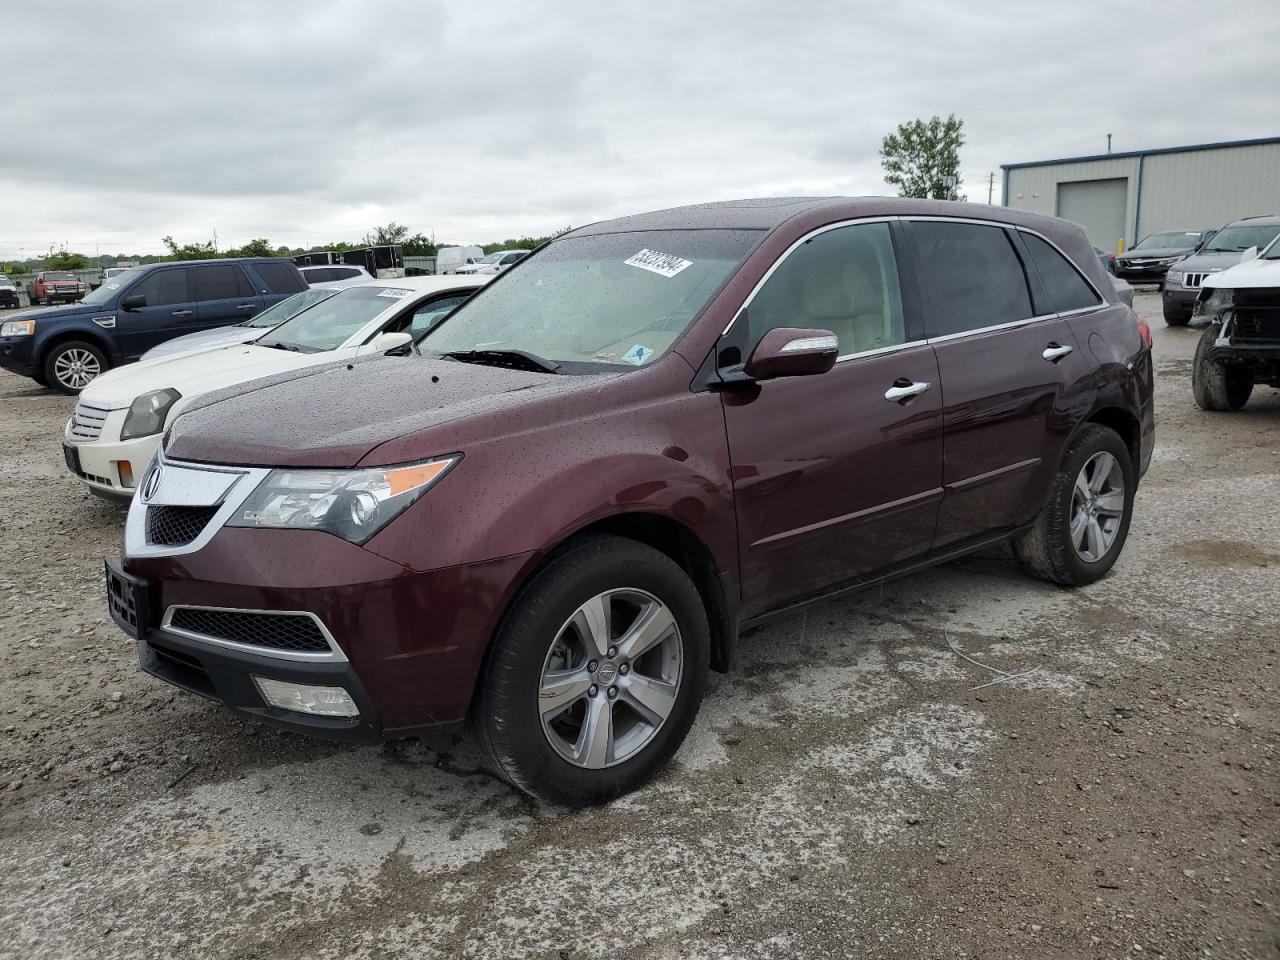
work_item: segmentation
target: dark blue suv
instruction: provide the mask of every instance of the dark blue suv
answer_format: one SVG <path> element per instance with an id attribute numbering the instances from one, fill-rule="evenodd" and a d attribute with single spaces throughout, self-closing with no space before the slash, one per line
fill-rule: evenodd
<path id="1" fill-rule="evenodd" d="M 248 258 L 152 264 L 138 267 L 114 277 L 80 301 L 65 307 L 24 312 L 0 322 L 0 366 L 66 393 L 76 394 L 105 369 L 137 360 L 148 349 L 167 340 L 196 331 L 243 322 L 277 301 L 308 288 L 296 266 L 286 259 Z"/>

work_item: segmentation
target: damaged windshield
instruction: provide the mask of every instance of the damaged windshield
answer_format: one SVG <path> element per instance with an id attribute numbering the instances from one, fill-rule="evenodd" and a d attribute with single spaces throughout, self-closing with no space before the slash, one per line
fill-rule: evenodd
<path id="1" fill-rule="evenodd" d="M 762 236 L 761 231 L 709 229 L 630 232 L 568 238 L 552 243 L 492 286 L 484 289 L 421 341 L 421 350 L 476 362 L 523 363 L 526 367 L 575 372 L 597 372 L 601 366 L 637 367 L 649 364 L 667 351 L 686 330 Z"/>

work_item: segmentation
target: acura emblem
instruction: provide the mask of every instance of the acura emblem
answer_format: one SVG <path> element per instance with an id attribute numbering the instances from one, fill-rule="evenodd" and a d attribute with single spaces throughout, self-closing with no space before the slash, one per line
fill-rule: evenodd
<path id="1" fill-rule="evenodd" d="M 144 502 L 149 501 L 155 494 L 159 486 L 161 478 L 162 470 L 160 466 L 156 465 L 150 471 L 145 480 L 141 491 L 141 495 Z"/>

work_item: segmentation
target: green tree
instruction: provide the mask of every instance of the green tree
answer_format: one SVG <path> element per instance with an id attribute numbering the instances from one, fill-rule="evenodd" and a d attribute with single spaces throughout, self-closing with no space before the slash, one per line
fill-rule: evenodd
<path id="1" fill-rule="evenodd" d="M 437 243 L 420 232 L 404 239 L 401 250 L 405 256 L 435 256 L 438 250 Z"/>
<path id="2" fill-rule="evenodd" d="M 951 114 L 944 120 L 935 116 L 926 122 L 918 119 L 899 125 L 895 132 L 884 137 L 880 153 L 886 182 L 898 188 L 900 197 L 946 199 L 954 192 L 957 199 L 966 199 L 958 193 L 960 183 L 958 150 L 964 143 L 963 122 Z M 945 181 L 949 177 L 956 177 L 954 189 L 947 187 Z"/>
<path id="3" fill-rule="evenodd" d="M 267 238 L 255 238 L 236 250 L 230 250 L 226 252 L 225 256 L 250 257 L 273 257 L 278 255 Z"/>
<path id="4" fill-rule="evenodd" d="M 162 238 L 162 242 L 169 251 L 169 255 L 165 259 L 172 261 L 180 261 L 215 258 L 217 255 L 211 242 L 178 245 L 172 236 L 166 236 Z"/>
<path id="5" fill-rule="evenodd" d="M 46 257 L 46 265 L 48 269 L 57 270 L 79 270 L 88 268 L 88 261 L 86 257 L 80 254 L 68 252 L 64 247 Z"/>
<path id="6" fill-rule="evenodd" d="M 391 221 L 388 225 L 376 227 L 374 231 L 365 235 L 365 245 L 370 246 L 380 246 L 396 244 L 403 244 L 409 235 L 409 227 Z"/>

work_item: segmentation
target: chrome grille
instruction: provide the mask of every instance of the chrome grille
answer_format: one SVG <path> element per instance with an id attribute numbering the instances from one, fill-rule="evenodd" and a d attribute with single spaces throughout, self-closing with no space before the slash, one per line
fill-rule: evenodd
<path id="1" fill-rule="evenodd" d="M 76 442 L 92 442 L 97 440 L 100 436 L 109 411 L 89 406 L 82 402 L 77 404 L 74 412 L 70 429 L 71 438 Z"/>
<path id="2" fill-rule="evenodd" d="M 188 506 L 150 505 L 146 511 L 146 539 L 149 544 L 161 546 L 184 546 L 195 540 L 218 511 L 221 506 Z"/>
<path id="3" fill-rule="evenodd" d="M 329 654 L 332 649 L 326 634 L 315 618 L 308 614 L 264 611 L 252 611 L 175 606 L 170 608 L 165 625 L 171 628 L 208 639 L 296 654 Z"/>

